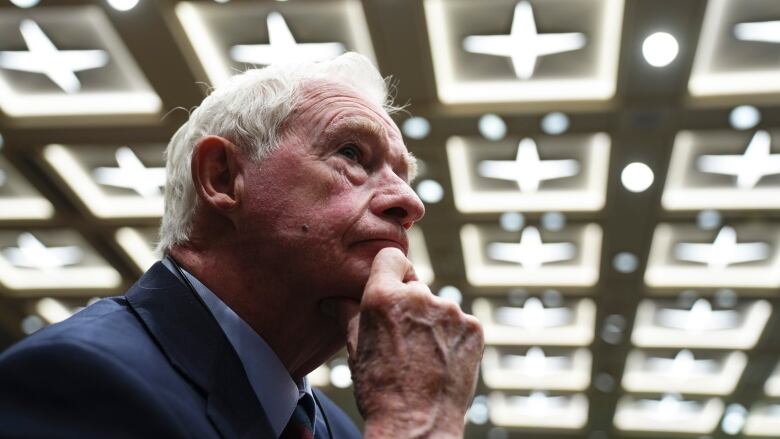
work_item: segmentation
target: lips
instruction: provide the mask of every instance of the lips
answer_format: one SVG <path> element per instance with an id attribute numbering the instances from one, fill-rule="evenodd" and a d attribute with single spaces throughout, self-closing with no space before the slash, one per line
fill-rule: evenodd
<path id="1" fill-rule="evenodd" d="M 378 247 L 394 247 L 399 249 L 406 255 L 408 255 L 409 244 L 408 243 L 408 239 L 405 233 L 387 232 L 372 232 L 370 233 L 364 234 L 358 239 L 354 241 L 352 245 L 365 244 L 375 245 Z"/>

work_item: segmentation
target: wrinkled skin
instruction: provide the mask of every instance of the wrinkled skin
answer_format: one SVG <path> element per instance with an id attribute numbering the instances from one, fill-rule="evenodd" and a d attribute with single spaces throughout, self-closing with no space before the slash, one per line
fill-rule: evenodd
<path id="1" fill-rule="evenodd" d="M 464 415 L 475 389 L 478 370 L 484 344 L 481 326 L 474 317 L 464 314 L 457 305 L 432 295 L 427 286 L 417 280 L 410 261 L 398 249 L 386 248 L 376 256 L 358 313 L 352 312 L 347 320 L 349 363 L 353 376 L 357 404 L 366 421 L 366 437 L 384 438 L 391 437 L 430 437 L 453 438 L 462 437 Z"/>
<path id="2" fill-rule="evenodd" d="M 464 412 L 473 393 L 482 346 L 482 331 L 475 319 L 462 313 L 458 307 L 433 296 L 425 285 L 417 281 L 406 255 L 409 246 L 405 231 L 424 215 L 424 207 L 408 183 L 414 166 L 397 127 L 384 110 L 367 101 L 351 87 L 322 81 L 307 88 L 301 101 L 283 126 L 279 147 L 257 163 L 227 139 L 209 135 L 198 142 L 192 158 L 193 179 L 200 202 L 189 243 L 173 248 L 170 253 L 244 319 L 271 347 L 296 381 L 342 349 L 347 338 L 357 402 L 366 420 L 366 437 L 457 437 L 462 434 Z"/>

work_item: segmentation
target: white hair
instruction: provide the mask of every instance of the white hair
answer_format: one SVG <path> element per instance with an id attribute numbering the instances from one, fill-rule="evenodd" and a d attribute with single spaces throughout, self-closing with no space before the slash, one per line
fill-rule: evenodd
<path id="1" fill-rule="evenodd" d="M 173 245 L 186 243 L 189 239 L 198 202 L 191 175 L 191 158 L 194 147 L 201 138 L 208 135 L 216 135 L 226 138 L 244 150 L 253 160 L 260 160 L 278 146 L 281 125 L 299 103 L 307 84 L 319 81 L 333 82 L 354 88 L 364 98 L 391 113 L 400 109 L 393 106 L 387 82 L 367 58 L 356 53 L 347 53 L 329 61 L 314 63 L 290 63 L 274 65 L 260 69 L 252 69 L 233 77 L 226 83 L 213 90 L 190 115 L 189 120 L 182 125 L 172 137 L 166 150 L 166 162 L 165 209 L 160 230 L 157 251 L 167 255 Z"/>

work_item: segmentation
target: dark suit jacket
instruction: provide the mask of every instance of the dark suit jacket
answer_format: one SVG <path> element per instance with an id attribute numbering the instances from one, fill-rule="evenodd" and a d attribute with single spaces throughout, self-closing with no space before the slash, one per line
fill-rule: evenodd
<path id="1" fill-rule="evenodd" d="M 122 297 L 101 300 L 62 323 L 48 327 L 10 348 L 0 356 L 0 438 L 27 437 L 113 438 L 118 437 L 170 438 L 190 437 L 203 438 L 269 438 L 275 437 L 248 380 L 238 357 L 216 321 L 195 295 L 161 263 L 157 263 Z M 346 415 L 321 393 L 315 390 L 315 394 L 336 438 L 360 438 L 360 433 Z"/>

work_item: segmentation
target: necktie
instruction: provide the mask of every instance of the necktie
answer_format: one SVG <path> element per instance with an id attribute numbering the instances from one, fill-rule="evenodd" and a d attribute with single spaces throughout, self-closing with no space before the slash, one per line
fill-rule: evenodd
<path id="1" fill-rule="evenodd" d="M 304 394 L 299 400 L 292 415 L 279 439 L 314 439 L 314 430 L 313 426 L 315 409 L 312 396 L 308 394 Z"/>

